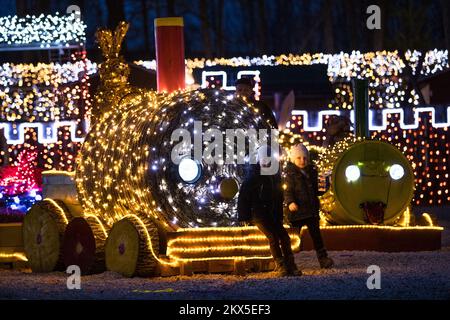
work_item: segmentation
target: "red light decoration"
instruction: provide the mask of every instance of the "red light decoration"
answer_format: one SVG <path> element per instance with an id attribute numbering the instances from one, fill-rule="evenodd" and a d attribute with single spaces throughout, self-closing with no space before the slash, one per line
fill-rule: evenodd
<path id="1" fill-rule="evenodd" d="M 2 177 L 0 180 L 0 186 L 4 191 L 1 193 L 11 196 L 18 195 L 30 190 L 39 188 L 39 177 L 40 170 L 35 167 L 34 163 L 37 158 L 37 151 L 23 150 L 18 156 L 15 165 L 11 167 L 5 167 L 2 173 Z"/>

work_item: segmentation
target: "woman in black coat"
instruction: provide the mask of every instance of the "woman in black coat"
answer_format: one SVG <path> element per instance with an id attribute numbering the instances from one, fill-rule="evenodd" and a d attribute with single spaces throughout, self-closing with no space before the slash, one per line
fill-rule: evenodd
<path id="1" fill-rule="evenodd" d="M 264 146 L 258 149 L 258 164 L 253 166 L 240 188 L 238 202 L 238 218 L 240 222 L 250 222 L 257 226 L 261 232 L 265 234 L 269 241 L 271 253 L 275 261 L 276 266 L 275 270 L 282 276 L 293 275 L 299 275 L 302 273 L 297 269 L 291 247 L 290 238 L 283 225 L 283 195 L 281 183 L 281 177 L 279 171 L 275 174 L 262 174 L 262 171 L 270 165 L 270 158 L 264 158 L 271 150 Z M 268 159 L 268 162 L 262 159 Z"/>
<path id="2" fill-rule="evenodd" d="M 313 166 L 308 163 L 309 159 L 309 152 L 303 144 L 295 145 L 291 150 L 290 155 L 291 161 L 287 163 L 285 174 L 285 182 L 284 200 L 288 210 L 288 218 L 292 226 L 296 228 L 300 234 L 302 226 L 307 226 L 313 242 L 321 268 L 329 268 L 333 266 L 334 262 L 328 255 L 321 236 L 319 222 L 320 218 L 319 214 L 320 204 L 318 197 L 318 176 L 317 171 Z"/>

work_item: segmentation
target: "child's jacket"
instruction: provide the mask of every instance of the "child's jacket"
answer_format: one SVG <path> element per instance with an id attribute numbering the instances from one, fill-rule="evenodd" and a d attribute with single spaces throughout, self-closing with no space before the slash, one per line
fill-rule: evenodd
<path id="1" fill-rule="evenodd" d="M 299 209 L 295 212 L 292 212 L 287 208 L 287 213 L 289 221 L 296 221 L 314 217 L 319 217 L 319 213 L 320 203 L 318 197 L 318 175 L 316 170 L 313 166 L 309 165 L 303 169 L 298 168 L 295 164 L 288 162 L 285 173 L 284 185 L 285 183 L 284 200 L 286 206 L 293 202 L 296 203 Z"/>

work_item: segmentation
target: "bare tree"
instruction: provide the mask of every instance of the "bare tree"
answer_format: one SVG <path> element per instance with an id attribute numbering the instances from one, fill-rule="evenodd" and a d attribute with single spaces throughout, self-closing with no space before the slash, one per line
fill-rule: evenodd
<path id="1" fill-rule="evenodd" d="M 106 3 L 108 11 L 108 28 L 113 29 L 117 26 L 120 21 L 125 21 L 124 2 L 124 0 L 106 0 Z"/>
<path id="2" fill-rule="evenodd" d="M 449 10 L 449 4 L 448 0 L 441 0 L 440 3 L 441 3 L 442 19 L 445 42 L 445 46 L 446 48 L 450 53 L 450 29 Z"/>
<path id="3" fill-rule="evenodd" d="M 212 48 L 211 41 L 210 28 L 209 21 L 208 8 L 208 4 L 207 0 L 200 0 L 200 14 L 202 38 L 203 38 L 204 51 L 205 57 L 210 58 L 212 55 Z"/>
<path id="4" fill-rule="evenodd" d="M 378 51 L 382 50 L 384 47 L 384 37 L 386 26 L 387 16 L 389 11 L 387 9 L 387 4 L 385 0 L 378 0 L 373 3 L 380 7 L 381 15 L 381 29 L 377 29 L 373 30 L 373 50 Z"/>
<path id="5" fill-rule="evenodd" d="M 323 24 L 324 44 L 324 48 L 326 52 L 331 53 L 334 51 L 334 42 L 333 25 L 332 4 L 333 4 L 332 0 L 325 0 L 323 6 L 323 13 L 324 17 Z"/>
<path id="6" fill-rule="evenodd" d="M 261 53 L 265 53 L 267 49 L 266 39 L 267 37 L 267 28 L 268 30 L 267 24 L 266 9 L 264 0 L 257 0 L 259 1 L 254 3 L 258 6 L 257 11 L 259 16 L 257 20 L 258 20 L 257 26 L 258 28 L 258 51 Z"/>
<path id="7" fill-rule="evenodd" d="M 144 41 L 144 48 L 146 53 L 150 52 L 150 36 L 149 27 L 148 12 L 148 8 L 147 1 L 145 0 L 141 0 L 141 6 L 143 23 Z"/>
<path id="8" fill-rule="evenodd" d="M 177 15 L 175 10 L 176 5 L 175 4 L 175 0 L 167 0 L 167 12 L 168 16 L 172 17 Z"/>
<path id="9" fill-rule="evenodd" d="M 224 0 L 218 0 L 217 3 L 216 10 L 216 14 L 217 22 L 215 26 L 215 30 L 216 46 L 217 50 L 216 54 L 219 56 L 223 56 L 224 54 L 224 32 L 223 27 L 224 5 Z"/>

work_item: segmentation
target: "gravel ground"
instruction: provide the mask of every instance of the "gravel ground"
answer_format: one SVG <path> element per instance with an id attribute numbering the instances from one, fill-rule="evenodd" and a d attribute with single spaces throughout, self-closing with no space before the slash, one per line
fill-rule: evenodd
<path id="1" fill-rule="evenodd" d="M 82 277 L 80 290 L 68 290 L 66 286 L 67 274 L 60 272 L 45 274 L 33 274 L 28 271 L 0 270 L 0 299 L 181 299 L 318 299 L 450 299 L 450 226 L 450 222 L 440 222 L 446 229 L 443 234 L 443 250 L 432 252 L 400 253 L 361 252 L 330 252 L 330 256 L 335 259 L 336 267 L 330 270 L 320 270 L 314 252 L 301 252 L 296 255 L 296 260 L 305 275 L 295 278 L 278 278 L 271 273 L 250 274 L 244 277 L 229 275 L 195 275 L 191 277 L 180 276 L 164 278 L 124 278 L 112 272 Z M 381 270 L 381 290 L 369 290 L 365 284 L 369 276 L 366 269 L 370 265 L 378 265 Z"/>

